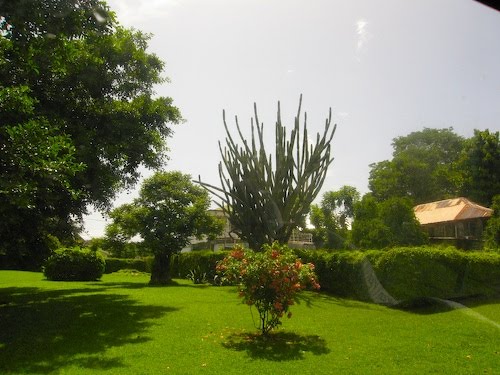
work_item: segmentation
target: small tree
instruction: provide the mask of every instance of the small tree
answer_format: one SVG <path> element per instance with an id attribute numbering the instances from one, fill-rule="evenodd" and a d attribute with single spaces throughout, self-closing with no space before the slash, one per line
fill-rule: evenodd
<path id="1" fill-rule="evenodd" d="M 189 175 L 185 175 L 179 172 L 158 172 L 151 177 L 145 180 L 141 188 L 139 197 L 133 203 L 119 207 L 110 214 L 114 221 L 114 229 L 118 228 L 124 236 L 130 238 L 137 234 L 142 237 L 145 245 L 150 248 L 154 255 L 150 284 L 166 284 L 171 280 L 170 269 L 170 263 L 171 255 L 179 251 L 188 244 L 191 236 L 200 237 L 204 235 L 210 235 L 219 234 L 222 230 L 223 225 L 221 221 L 207 212 L 210 204 L 208 193 L 203 189 L 193 184 Z"/>
<path id="2" fill-rule="evenodd" d="M 271 330 L 281 324 L 281 318 L 286 314 L 289 319 L 292 315 L 288 308 L 294 304 L 294 298 L 297 292 L 309 286 L 316 289 L 320 288 L 313 270 L 314 264 L 304 264 L 285 246 L 275 243 L 271 246 L 265 244 L 263 252 L 259 253 L 251 251 L 245 251 L 241 248 L 235 248 L 228 256 L 218 263 L 217 270 L 227 281 L 240 284 L 239 295 L 243 298 L 243 302 L 250 306 L 255 306 L 259 314 L 259 328 L 263 335 L 267 335 Z"/>
<path id="3" fill-rule="evenodd" d="M 330 143 L 335 131 L 335 126 L 331 129 L 331 108 L 323 135 L 317 134 L 316 145 L 310 145 L 307 129 L 307 115 L 304 119 L 304 126 L 301 137 L 300 121 L 302 96 L 294 126 L 288 139 L 286 129 L 282 124 L 279 101 L 275 130 L 276 144 L 274 161 L 264 148 L 264 126 L 259 122 L 256 105 L 254 103 L 254 117 L 251 121 L 252 138 L 249 143 L 243 136 L 236 116 L 236 126 L 242 145 L 238 145 L 229 131 L 224 113 L 223 118 L 227 136 L 225 149 L 219 144 L 222 160 L 219 166 L 221 188 L 199 181 L 199 183 L 221 200 L 220 207 L 228 217 L 236 233 L 249 244 L 251 249 L 259 252 L 264 244 L 270 244 L 276 241 L 286 244 L 294 228 L 304 223 L 310 205 L 319 192 L 325 179 L 328 167 L 333 160 L 330 155 Z"/>

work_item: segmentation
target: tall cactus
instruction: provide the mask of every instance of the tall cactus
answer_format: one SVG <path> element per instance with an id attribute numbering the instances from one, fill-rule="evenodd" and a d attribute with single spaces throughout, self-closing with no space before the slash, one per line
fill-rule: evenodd
<path id="1" fill-rule="evenodd" d="M 243 136 L 236 116 L 236 127 L 242 146 L 236 142 L 228 128 L 224 111 L 223 118 L 226 134 L 226 144 L 224 148 L 219 144 L 222 160 L 219 165 L 220 187 L 197 181 L 204 187 L 222 201 L 218 204 L 228 217 L 235 234 L 249 243 L 250 248 L 259 251 L 263 244 L 277 241 L 286 244 L 294 228 L 304 223 L 310 205 L 319 192 L 325 179 L 328 167 L 333 160 L 330 155 L 331 148 L 330 143 L 335 132 L 336 125 L 331 129 L 331 107 L 325 124 L 324 135 L 317 134 L 315 146 L 309 143 L 307 128 L 307 114 L 304 115 L 304 125 L 301 139 L 300 123 L 302 99 L 301 95 L 294 127 L 288 140 L 286 128 L 282 125 L 279 101 L 275 131 L 276 141 L 274 163 L 271 155 L 266 153 L 264 145 L 264 125 L 259 123 L 256 104 L 254 104 L 254 117 L 251 121 L 251 143 L 247 141 Z"/>

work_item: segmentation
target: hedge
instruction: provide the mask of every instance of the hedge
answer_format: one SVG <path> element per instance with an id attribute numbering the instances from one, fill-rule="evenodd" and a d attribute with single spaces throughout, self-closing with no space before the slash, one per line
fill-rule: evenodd
<path id="1" fill-rule="evenodd" d="M 216 252 L 208 251 L 199 251 L 175 254 L 171 258 L 171 265 L 170 269 L 171 273 L 174 278 L 186 278 L 191 270 L 197 270 L 202 273 L 205 273 L 208 280 L 213 280 L 215 273 L 215 267 L 218 261 L 222 260 L 228 253 L 227 251 Z M 131 259 L 113 258 L 106 258 L 106 264 L 105 273 L 110 273 L 125 269 L 134 269 L 143 272 L 151 273 L 153 257 L 146 257 L 144 258 Z"/>
<path id="2" fill-rule="evenodd" d="M 118 271 L 124 269 L 134 269 L 143 272 L 151 273 L 153 257 L 146 257 L 144 258 L 131 259 L 127 258 L 106 258 L 106 265 L 104 273 L 110 273 Z"/>
<path id="3" fill-rule="evenodd" d="M 314 264 L 322 290 L 338 296 L 387 304 L 424 297 L 434 297 L 446 299 L 479 295 L 492 295 L 500 293 L 500 254 L 488 252 L 467 252 L 449 248 L 427 247 L 406 247 L 386 250 L 352 251 L 334 251 L 294 249 L 295 254 L 305 262 Z M 208 281 L 214 280 L 215 266 L 228 252 L 197 251 L 172 255 L 171 272 L 174 278 L 186 278 L 192 269 L 202 273 L 206 273 Z M 130 268 L 145 272 L 151 272 L 152 257 L 145 260 L 107 258 L 106 273 L 126 268 Z"/>
<path id="4" fill-rule="evenodd" d="M 175 254 L 171 260 L 171 273 L 174 278 L 186 278 L 191 271 L 196 270 L 201 273 L 205 273 L 208 281 L 213 281 L 216 274 L 215 270 L 216 264 L 228 254 L 228 251 L 221 251 L 215 252 L 209 250 L 205 251 L 197 251 Z"/>
<path id="5" fill-rule="evenodd" d="M 399 248 L 387 251 L 378 259 L 374 265 L 375 272 L 387 292 L 399 300 L 412 299 L 422 297 L 436 297 L 445 299 L 478 295 L 491 295 L 500 292 L 500 255 L 486 252 L 465 252 L 451 248 L 443 249 L 428 247 L 418 248 Z"/>

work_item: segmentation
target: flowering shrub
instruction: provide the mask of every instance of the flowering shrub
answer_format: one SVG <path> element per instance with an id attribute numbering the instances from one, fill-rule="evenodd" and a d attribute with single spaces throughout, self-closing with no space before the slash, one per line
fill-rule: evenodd
<path id="1" fill-rule="evenodd" d="M 273 245 L 264 247 L 264 252 L 259 253 L 237 247 L 225 258 L 217 264 L 217 272 L 227 281 L 240 284 L 239 295 L 243 298 L 243 302 L 251 306 L 255 306 L 259 313 L 261 333 L 265 335 L 272 329 L 281 324 L 281 319 L 285 314 L 289 319 L 292 315 L 288 308 L 294 304 L 294 297 L 296 293 L 308 287 L 320 289 L 314 270 L 314 265 L 310 263 L 304 264 L 285 246 L 274 243 Z"/>

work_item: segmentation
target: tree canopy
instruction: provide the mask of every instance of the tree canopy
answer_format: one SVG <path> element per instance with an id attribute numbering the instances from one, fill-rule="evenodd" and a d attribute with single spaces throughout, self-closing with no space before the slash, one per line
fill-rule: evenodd
<path id="1" fill-rule="evenodd" d="M 375 199 L 382 200 L 392 197 L 408 197 L 416 204 L 424 203 L 456 196 L 460 192 L 461 173 L 457 166 L 465 141 L 463 137 L 457 135 L 452 128 L 442 129 L 425 128 L 421 131 L 413 132 L 406 136 L 397 137 L 393 141 L 393 160 L 387 160 L 370 165 L 369 187 Z"/>
<path id="2" fill-rule="evenodd" d="M 139 31 L 125 29 L 119 25 L 114 14 L 103 1 L 95 0 L 0 0 L 0 14 L 3 18 L 0 36 L 0 216 L 9 218 L 0 225 L 0 243 L 3 251 L 19 257 L 44 253 L 46 234 L 54 234 L 62 238 L 74 235 L 74 224 L 91 204 L 99 208 L 107 208 L 119 189 L 130 186 L 139 178 L 138 167 L 159 168 L 166 157 L 166 137 L 172 134 L 168 123 L 177 123 L 181 119 L 179 111 L 168 97 L 154 97 L 154 85 L 166 82 L 161 73 L 165 64 L 156 56 L 147 52 L 149 36 Z M 24 230 L 28 221 L 33 230 L 28 232 Z"/>
<path id="3" fill-rule="evenodd" d="M 354 207 L 360 199 L 360 195 L 356 188 L 346 185 L 335 191 L 324 192 L 320 205 L 311 205 L 310 214 L 309 218 L 311 223 L 314 227 L 313 235 L 315 244 L 317 248 L 341 249 L 348 245 L 348 241 L 351 222 L 354 216 Z"/>
<path id="4" fill-rule="evenodd" d="M 493 203 L 493 199 L 500 191 L 500 139 L 498 131 L 494 133 L 487 130 L 482 131 L 474 130 L 474 136 L 467 140 L 462 153 L 462 157 L 459 164 L 463 173 L 463 184 L 462 188 L 463 194 L 472 200 L 485 206 L 489 206 Z"/>
<path id="5" fill-rule="evenodd" d="M 141 236 L 145 246 L 151 250 L 155 257 L 151 277 L 151 284 L 164 284 L 170 281 L 170 257 L 188 244 L 190 237 L 215 236 L 222 231 L 223 223 L 207 211 L 210 205 L 210 199 L 207 191 L 201 187 L 193 184 L 190 176 L 177 172 L 157 172 L 151 177 L 145 180 L 141 187 L 139 196 L 133 203 L 123 205 L 114 209 L 110 215 L 113 221 L 107 229 L 108 235 L 120 236 L 124 239 L 129 239 L 137 235 Z"/>
<path id="6" fill-rule="evenodd" d="M 360 248 L 371 249 L 375 249 L 387 247 L 411 245 L 420 245 L 426 243 L 427 239 L 425 234 L 415 216 L 411 200 L 407 198 L 393 197 L 379 203 L 371 194 L 367 194 L 354 206 L 354 220 L 352 226 L 352 241 L 354 245 Z"/>
<path id="7" fill-rule="evenodd" d="M 487 129 L 482 131 L 476 129 L 473 136 L 467 139 L 456 134 L 452 128 L 442 129 L 435 129 L 425 128 L 421 131 L 414 132 L 404 136 L 398 137 L 393 140 L 393 158 L 370 165 L 369 187 L 374 197 L 380 201 L 393 197 L 408 197 L 416 204 L 463 196 L 483 205 L 488 206 L 492 203 L 493 197 L 500 189 L 500 145 L 499 132 L 491 132 Z"/>
<path id="8" fill-rule="evenodd" d="M 492 217 L 488 221 L 486 226 L 484 235 L 486 248 L 500 250 L 500 193 L 499 195 L 494 196 L 492 205 L 493 213 Z"/>

